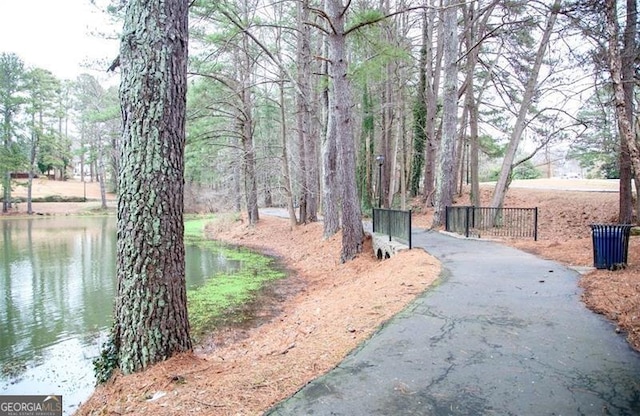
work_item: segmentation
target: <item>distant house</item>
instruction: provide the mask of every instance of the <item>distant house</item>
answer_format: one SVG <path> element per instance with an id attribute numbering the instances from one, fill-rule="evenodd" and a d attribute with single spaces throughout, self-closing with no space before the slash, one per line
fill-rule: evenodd
<path id="1" fill-rule="evenodd" d="M 29 175 L 29 173 L 27 172 L 11 172 L 10 175 L 11 179 L 28 179 Z M 33 177 L 37 179 L 38 175 L 34 173 Z"/>

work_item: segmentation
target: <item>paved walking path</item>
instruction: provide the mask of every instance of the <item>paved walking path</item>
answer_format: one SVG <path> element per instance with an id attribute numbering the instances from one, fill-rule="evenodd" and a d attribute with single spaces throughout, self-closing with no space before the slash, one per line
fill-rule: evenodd
<path id="1" fill-rule="evenodd" d="M 578 273 L 559 264 L 493 242 L 461 239 L 434 232 L 413 230 L 414 248 L 423 248 L 442 262 L 444 271 L 440 280 L 329 373 L 315 380 L 293 396 L 268 411 L 268 415 L 339 415 L 344 416 L 395 415 L 640 415 L 640 355 L 632 350 L 610 322 L 588 310 L 580 301 Z"/>

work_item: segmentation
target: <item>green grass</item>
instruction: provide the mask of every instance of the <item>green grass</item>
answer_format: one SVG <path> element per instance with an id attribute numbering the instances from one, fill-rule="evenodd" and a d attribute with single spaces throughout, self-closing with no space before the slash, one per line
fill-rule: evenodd
<path id="1" fill-rule="evenodd" d="M 239 270 L 230 274 L 219 274 L 209 277 L 203 286 L 187 292 L 189 318 L 192 335 L 196 340 L 222 322 L 239 320 L 234 314 L 240 307 L 253 300 L 265 283 L 285 277 L 285 273 L 278 269 L 277 265 L 273 259 L 244 248 L 234 248 L 212 240 L 205 239 L 203 231 L 207 223 L 212 220 L 212 217 L 185 220 L 185 244 L 192 244 L 219 254 L 230 260 L 238 261 L 242 264 Z"/>

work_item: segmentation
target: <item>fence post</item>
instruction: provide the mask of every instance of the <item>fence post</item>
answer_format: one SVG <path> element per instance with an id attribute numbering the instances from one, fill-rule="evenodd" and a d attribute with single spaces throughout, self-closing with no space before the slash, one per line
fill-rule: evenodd
<path id="1" fill-rule="evenodd" d="M 408 219 L 408 238 L 409 248 L 411 251 L 412 247 L 412 210 L 409 210 L 408 213 L 409 218 Z"/>
<path id="2" fill-rule="evenodd" d="M 372 230 L 374 234 L 376 231 L 376 208 L 372 208 Z"/>
<path id="3" fill-rule="evenodd" d="M 472 209 L 472 208 L 468 206 L 466 207 L 465 208 L 465 237 L 468 238 L 470 233 L 469 220 L 470 222 L 470 209 Z"/>
<path id="4" fill-rule="evenodd" d="M 449 206 L 445 206 L 445 231 L 449 232 L 450 231 L 449 224 L 449 215 L 450 208 Z"/>
<path id="5" fill-rule="evenodd" d="M 477 226 L 476 219 L 476 207 L 477 206 L 473 205 L 469 208 L 471 209 L 471 228 L 474 228 L 474 230 Z"/>
<path id="6" fill-rule="evenodd" d="M 535 207 L 534 210 L 534 241 L 537 241 L 538 237 L 538 207 Z"/>

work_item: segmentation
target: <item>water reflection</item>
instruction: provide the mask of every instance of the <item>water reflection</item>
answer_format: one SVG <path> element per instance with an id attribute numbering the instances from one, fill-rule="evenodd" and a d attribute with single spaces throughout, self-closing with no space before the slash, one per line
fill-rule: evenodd
<path id="1" fill-rule="evenodd" d="M 2 293 L 0 300 L 0 394 L 62 394 L 66 414 L 91 392 L 94 381 L 91 360 L 98 354 L 99 348 L 111 320 L 115 288 L 116 224 L 114 217 L 51 217 L 0 221 L 2 233 L 0 255 L 0 286 Z M 189 245 L 186 249 L 187 281 L 189 289 L 201 285 L 207 277 L 219 271 L 234 269 L 237 265 L 216 254 Z"/>

